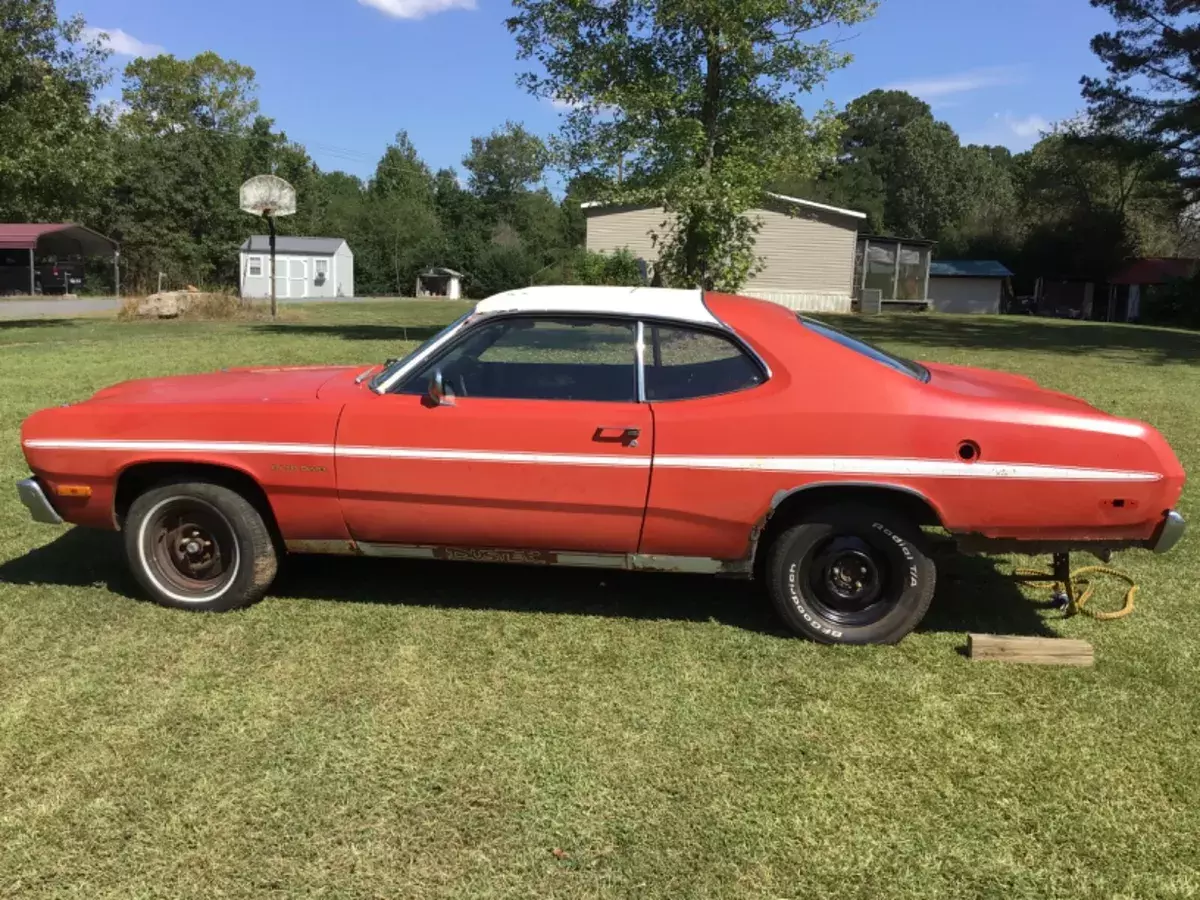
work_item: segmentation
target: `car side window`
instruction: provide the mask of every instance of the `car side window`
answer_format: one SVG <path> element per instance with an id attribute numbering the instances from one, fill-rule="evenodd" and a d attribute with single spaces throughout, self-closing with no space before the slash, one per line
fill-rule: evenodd
<path id="1" fill-rule="evenodd" d="M 765 381 L 766 375 L 761 366 L 731 339 L 711 332 L 685 328 L 646 324 L 644 333 L 645 349 L 645 380 L 646 398 L 651 401 L 692 399 L 731 393 L 753 388 Z"/>
<path id="2" fill-rule="evenodd" d="M 459 397 L 620 402 L 637 402 L 636 325 L 631 322 L 578 317 L 507 317 L 475 327 L 440 357 L 428 363 L 406 380 L 399 392 L 410 394 L 424 393 L 436 371 L 440 371 L 446 391 Z"/>

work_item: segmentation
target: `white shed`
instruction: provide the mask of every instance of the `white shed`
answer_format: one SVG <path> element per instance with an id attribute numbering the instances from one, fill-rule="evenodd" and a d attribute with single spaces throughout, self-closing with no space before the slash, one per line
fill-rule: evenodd
<path id="1" fill-rule="evenodd" d="M 276 240 L 276 297 L 282 299 L 295 299 L 354 296 L 354 257 L 346 241 L 338 238 L 278 236 Z M 240 293 L 243 298 L 260 299 L 270 297 L 270 257 L 269 236 L 255 234 L 241 246 L 239 271 Z"/>
<path id="2" fill-rule="evenodd" d="M 434 267 L 418 275 L 415 297 L 438 297 L 450 299 L 460 299 L 462 295 L 461 283 L 463 278 L 462 273 L 443 267 Z"/>
<path id="3" fill-rule="evenodd" d="M 985 260 L 937 260 L 930 265 L 929 294 L 930 303 L 934 311 L 945 313 L 964 314 L 998 314 L 1002 311 L 1006 285 L 1013 273 L 997 261 Z"/>

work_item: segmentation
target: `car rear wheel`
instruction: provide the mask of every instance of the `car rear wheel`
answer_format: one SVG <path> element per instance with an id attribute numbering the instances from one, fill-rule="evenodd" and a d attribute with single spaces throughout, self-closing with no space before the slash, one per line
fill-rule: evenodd
<path id="1" fill-rule="evenodd" d="M 778 536 L 769 549 L 766 570 L 770 595 L 781 617 L 795 633 L 823 643 L 883 644 L 896 643 L 915 628 L 927 612 L 933 596 L 936 578 L 935 566 L 921 548 L 919 528 L 888 509 L 854 504 L 830 506 L 810 512 Z"/>
<path id="2" fill-rule="evenodd" d="M 165 606 L 198 611 L 224 611 L 248 606 L 260 600 L 274 578 L 278 561 L 269 529 L 259 511 L 244 496 L 224 486 L 203 482 L 177 482 L 162 484 L 141 494 L 133 503 L 126 518 L 124 532 L 126 553 L 133 573 L 150 598 Z"/>

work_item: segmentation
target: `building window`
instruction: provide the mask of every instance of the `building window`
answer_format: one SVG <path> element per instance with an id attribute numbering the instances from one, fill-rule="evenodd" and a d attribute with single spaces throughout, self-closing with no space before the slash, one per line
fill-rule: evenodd
<path id="1" fill-rule="evenodd" d="M 328 272 L 329 261 L 325 259 L 314 259 L 314 277 L 317 282 L 323 282 L 327 278 Z"/>
<path id="2" fill-rule="evenodd" d="M 263 262 L 262 257 L 256 256 L 252 256 L 248 258 L 247 271 L 248 276 L 253 277 L 261 277 L 263 273 Z"/>
<path id="3" fill-rule="evenodd" d="M 855 289 L 879 289 L 882 301 L 920 303 L 927 302 L 927 288 L 932 249 L 928 242 L 906 241 L 901 239 L 872 236 L 865 236 L 858 240 L 855 259 Z"/>
<path id="4" fill-rule="evenodd" d="M 897 244 L 879 244 L 871 243 L 866 252 L 866 274 L 864 286 L 867 289 L 879 289 L 883 300 L 895 299 L 895 279 Z"/>

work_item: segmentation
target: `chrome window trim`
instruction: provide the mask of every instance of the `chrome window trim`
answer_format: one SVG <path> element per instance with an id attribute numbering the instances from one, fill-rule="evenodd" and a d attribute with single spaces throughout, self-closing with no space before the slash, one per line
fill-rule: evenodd
<path id="1" fill-rule="evenodd" d="M 644 323 L 640 318 L 636 324 L 635 357 L 637 392 L 637 402 L 642 404 L 646 403 L 645 376 L 645 355 L 644 332 Z"/>
<path id="2" fill-rule="evenodd" d="M 649 317 L 639 321 L 639 382 L 640 396 L 645 397 L 644 389 L 645 381 L 645 359 L 644 346 L 640 341 L 646 323 L 674 329 L 700 331 L 729 339 L 733 344 L 759 367 L 765 377 L 760 383 L 746 388 L 720 394 L 664 400 L 653 400 L 643 399 L 642 402 L 661 403 L 689 402 L 693 400 L 722 396 L 727 396 L 761 388 L 774 377 L 773 371 L 764 359 L 729 325 L 719 320 L 716 326 Z"/>
<path id="3" fill-rule="evenodd" d="M 772 369 L 757 351 L 735 330 L 727 324 L 718 320 L 717 326 L 671 319 L 660 319 L 652 317 L 636 317 L 601 313 L 510 310 L 485 313 L 473 313 L 463 318 L 457 327 L 449 331 L 402 367 L 385 382 L 371 387 L 376 394 L 388 394 L 395 385 L 468 330 L 495 319 L 512 316 L 542 316 L 551 318 L 574 317 L 590 317 L 599 320 L 631 321 L 635 326 L 636 403 L 648 403 L 645 388 L 645 324 L 650 323 L 678 329 L 688 329 L 716 334 L 730 340 L 760 368 L 764 375 L 763 381 L 754 388 L 759 388 L 768 383 L 774 376 Z"/>
<path id="4" fill-rule="evenodd" d="M 424 351 L 411 359 L 385 382 L 378 384 L 371 383 L 370 387 L 377 394 L 387 394 L 396 383 L 404 378 L 436 352 L 459 335 L 476 321 L 482 318 L 472 314 L 462 318 L 457 327 L 450 329 L 438 340 L 426 347 Z"/>
<path id="5" fill-rule="evenodd" d="M 516 309 L 482 313 L 473 313 L 462 320 L 458 327 L 449 332 L 419 355 L 408 362 L 386 382 L 378 386 L 371 386 L 376 393 L 383 394 L 389 393 L 394 384 L 406 377 L 453 341 L 472 329 L 505 318 L 541 318 L 545 319 L 586 318 L 596 321 L 619 322 L 632 325 L 635 341 L 635 399 L 631 401 L 605 401 L 641 403 L 644 373 L 640 365 L 639 342 L 641 331 L 641 320 L 628 315 L 583 311 L 560 312 L 552 310 L 526 310 Z M 530 401 L 531 402 L 579 402 L 566 400 Z"/>

